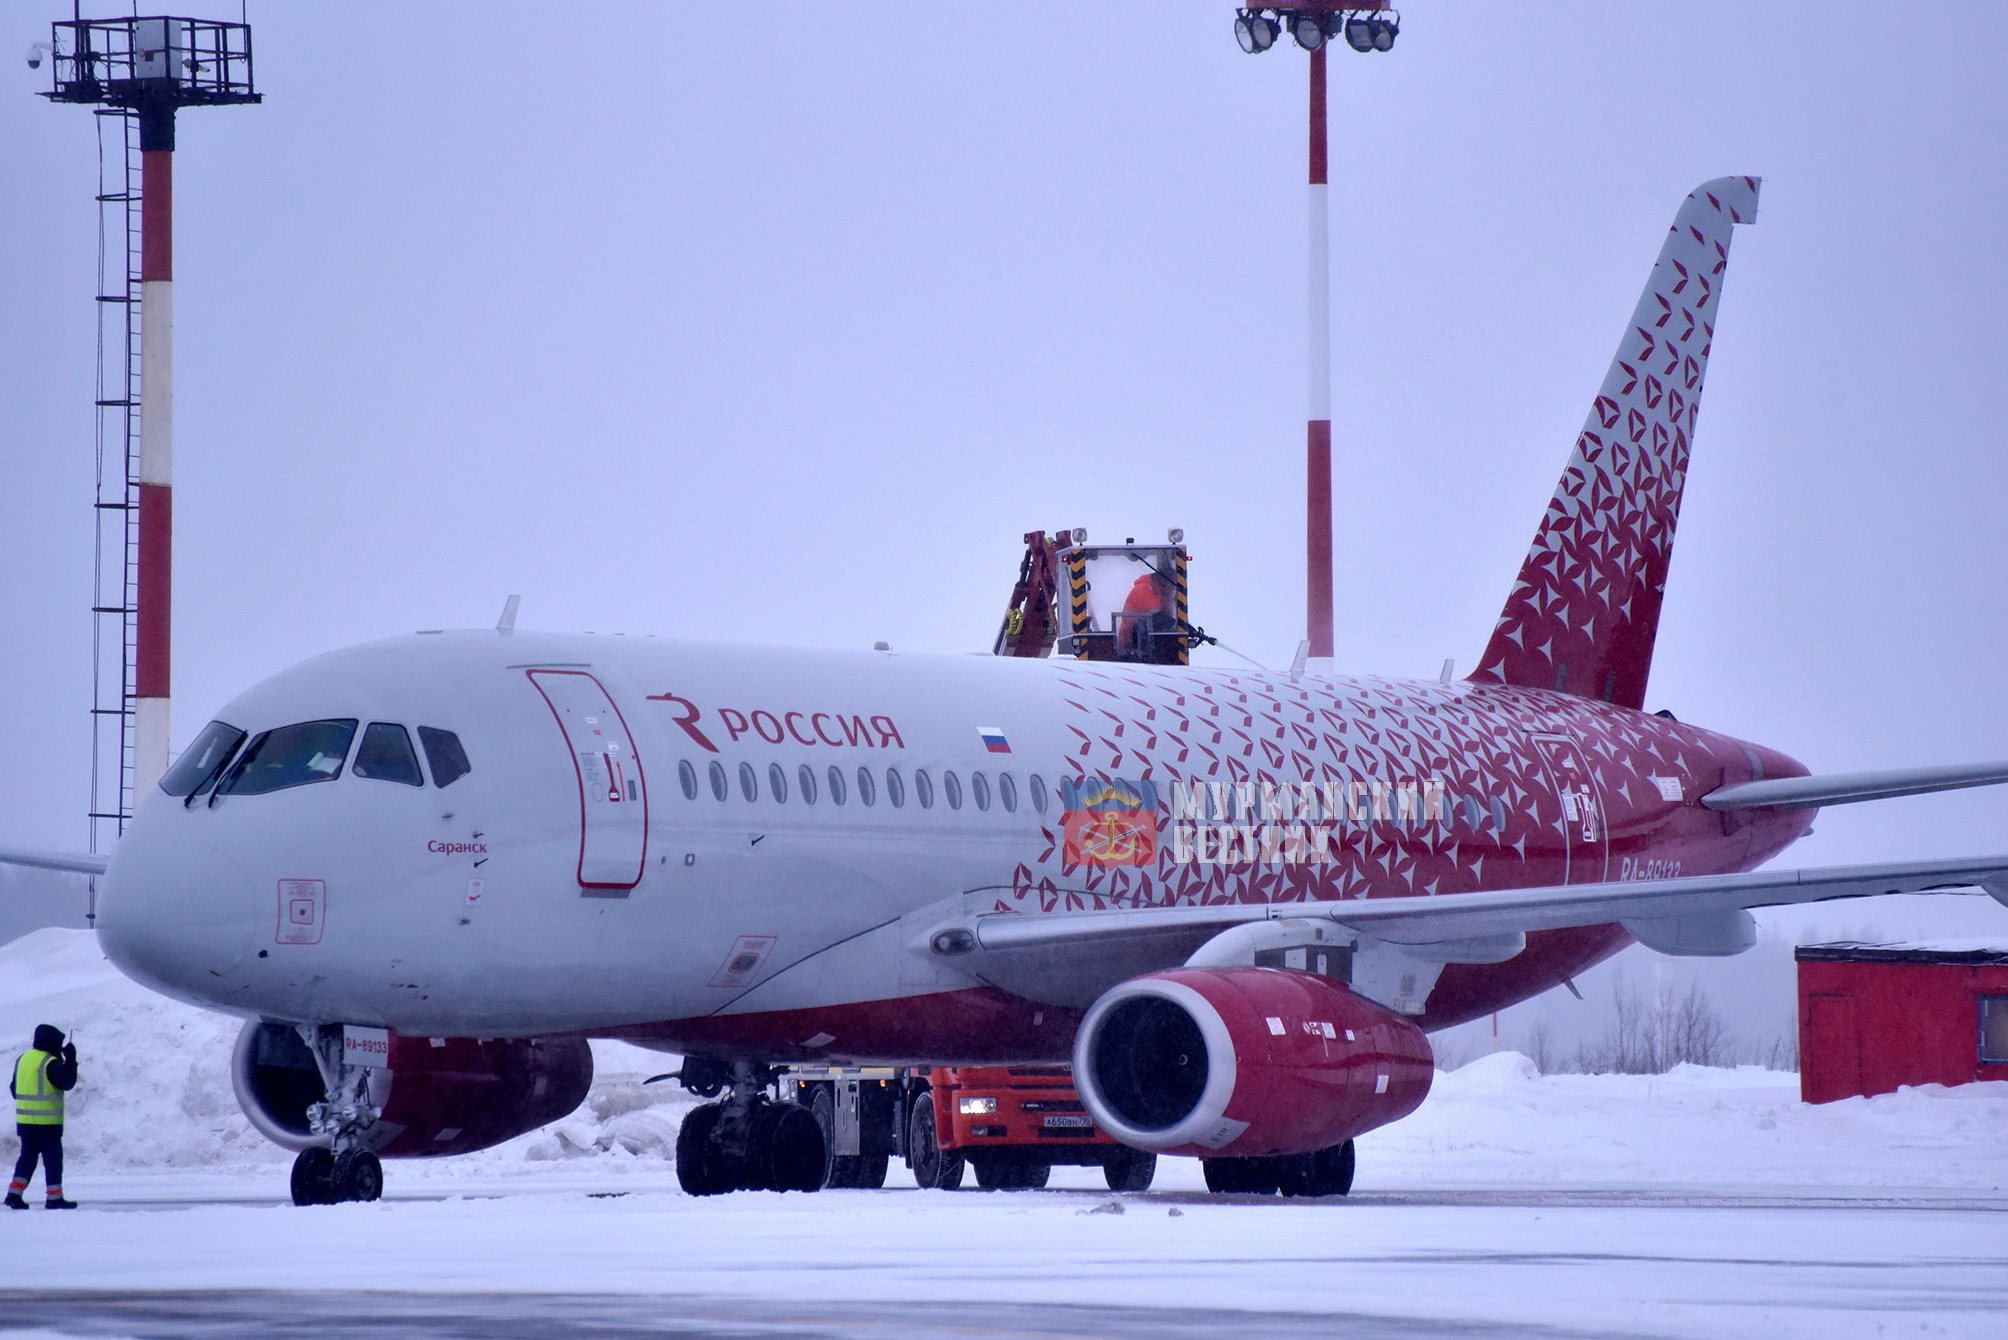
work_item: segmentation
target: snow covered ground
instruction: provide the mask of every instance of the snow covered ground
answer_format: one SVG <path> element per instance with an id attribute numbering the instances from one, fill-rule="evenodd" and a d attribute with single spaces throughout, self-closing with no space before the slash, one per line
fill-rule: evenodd
<path id="1" fill-rule="evenodd" d="M 1812 1108 L 1799 1103 L 1795 1075 L 1688 1067 L 1663 1077 L 1540 1076 L 1522 1056 L 1500 1052 L 1445 1075 L 1414 1117 L 1361 1139 L 1357 1194 L 1331 1204 L 1207 1197 L 1193 1160 L 1164 1160 L 1152 1194 L 1111 1198 L 1091 1170 L 1056 1170 L 1056 1192 L 995 1194 L 898 1191 L 684 1198 L 667 1157 L 687 1100 L 670 1085 L 641 1086 L 673 1061 L 621 1045 L 596 1047 L 600 1073 L 586 1107 L 556 1126 L 462 1160 L 389 1164 L 385 1202 L 298 1210 L 283 1203 L 287 1156 L 252 1136 L 230 1097 L 225 1064 L 237 1024 L 162 1000 L 117 976 L 85 932 L 45 930 L 0 947 L 0 1044 L 19 1045 L 38 1021 L 77 1031 L 85 1077 L 71 1107 L 69 1188 L 85 1211 L 0 1218 L 0 1288 L 52 1290 L 76 1307 L 75 1290 L 333 1290 L 450 1295 L 563 1293 L 655 1298 L 655 1325 L 780 1334 L 928 1334 L 975 1325 L 985 1334 L 1134 1334 L 1215 1308 L 1248 1334 L 1345 1328 L 1361 1334 L 2008 1335 L 2008 1084 L 1924 1089 Z M 153 1328 L 109 1312 L 81 1334 L 190 1334 Z M 952 1326 L 932 1309 L 947 1302 L 978 1309 Z"/>

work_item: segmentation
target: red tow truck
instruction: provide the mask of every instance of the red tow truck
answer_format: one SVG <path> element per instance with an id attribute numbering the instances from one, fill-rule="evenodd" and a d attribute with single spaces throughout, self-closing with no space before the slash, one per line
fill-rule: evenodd
<path id="1" fill-rule="evenodd" d="M 892 1157 L 903 1158 L 922 1188 L 958 1189 L 971 1168 L 978 1186 L 987 1190 L 1043 1188 L 1055 1164 L 1100 1166 L 1110 1190 L 1146 1191 L 1155 1175 L 1156 1155 L 1118 1144 L 1096 1127 L 1073 1086 L 1066 1066 L 977 1067 L 787 1067 L 780 1072 L 781 1097 L 808 1107 L 822 1128 L 827 1151 L 825 1188 L 882 1188 Z"/>

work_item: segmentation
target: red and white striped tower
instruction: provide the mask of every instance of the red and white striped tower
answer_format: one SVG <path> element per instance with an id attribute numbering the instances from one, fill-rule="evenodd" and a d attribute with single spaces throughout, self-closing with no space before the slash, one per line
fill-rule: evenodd
<path id="1" fill-rule="evenodd" d="M 138 500 L 133 787 L 135 796 L 153 785 L 166 770 L 169 750 L 172 565 L 172 328 L 172 173 L 175 119 L 172 105 L 141 108 L 140 121 L 142 164 L 141 308 L 142 322 Z"/>
<path id="2" fill-rule="evenodd" d="M 1324 659 L 1334 656 L 1330 302 L 1329 230 L 1327 198 L 1328 182 L 1327 47 L 1322 45 L 1309 53 L 1308 269 L 1307 522 L 1307 636 L 1309 656 Z"/>
<path id="3" fill-rule="evenodd" d="M 94 721 L 118 720 L 116 767 L 107 767 L 102 733 L 93 770 L 93 843 L 99 822 L 124 824 L 137 797 L 153 787 L 166 770 L 170 748 L 172 549 L 173 361 L 173 164 L 177 111 L 182 107 L 253 104 L 263 101 L 253 85 L 250 30 L 247 24 L 173 17 L 84 18 L 52 23 L 52 87 L 43 95 L 55 102 L 118 108 L 126 118 L 117 141 L 121 154 L 130 154 L 129 127 L 136 120 L 141 161 L 139 188 L 140 268 L 136 277 L 130 268 L 130 157 L 118 164 L 125 189 L 98 197 L 118 209 L 120 291 L 99 302 L 139 303 L 136 330 L 126 305 L 115 381 L 100 383 L 99 411 L 117 407 L 119 452 L 104 452 L 106 422 L 100 417 L 100 584 L 93 614 L 119 618 L 118 662 L 111 676 L 100 658 L 95 678 Z M 120 515 L 115 543 L 106 544 L 106 509 Z M 132 346 L 137 336 L 138 387 L 132 385 Z M 108 687 L 117 694 L 115 707 L 104 698 Z M 99 657 L 107 653 L 100 623 Z"/>

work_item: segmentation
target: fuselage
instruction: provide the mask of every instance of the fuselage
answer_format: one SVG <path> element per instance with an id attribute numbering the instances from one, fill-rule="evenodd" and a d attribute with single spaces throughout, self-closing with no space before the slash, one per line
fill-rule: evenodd
<path id="1" fill-rule="evenodd" d="M 305 722 L 351 723 L 344 755 L 314 760 L 325 779 L 278 787 L 143 796 L 99 897 L 99 935 L 113 961 L 136 979 L 197 1004 L 280 1021 L 365 1023 L 430 1036 L 591 1035 L 768 1059 L 935 1061 L 1065 1058 L 1076 1014 L 1020 1000 L 929 958 L 923 935 L 945 912 L 1342 899 L 1727 872 L 1755 867 L 1805 831 L 1808 812 L 1719 815 L 1697 801 L 1716 786 L 1805 772 L 1786 756 L 1668 719 L 1564 694 L 1504 686 L 1044 660 L 731 647 L 637 638 L 460 632 L 395 638 L 315 658 L 248 690 L 215 714 L 249 738 Z M 1627 944 L 1618 927 L 1538 933 L 1514 960 L 1446 969 L 1419 1021 L 1439 1028 L 1536 995 Z M 393 725 L 417 742 L 451 734 L 465 754 L 465 775 L 429 756 L 422 774 L 359 762 L 365 740 L 394 740 Z"/>

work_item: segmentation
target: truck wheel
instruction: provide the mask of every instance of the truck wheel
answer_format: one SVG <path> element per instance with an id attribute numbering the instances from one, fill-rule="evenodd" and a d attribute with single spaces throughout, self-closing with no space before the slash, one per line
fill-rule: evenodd
<path id="1" fill-rule="evenodd" d="M 827 1155 L 822 1186 L 831 1189 L 855 1188 L 862 1185 L 862 1159 L 857 1156 L 841 1156 L 834 1153 L 836 1138 L 835 1103 L 831 1085 L 818 1085 L 809 1105 L 812 1113 L 823 1135 Z"/>
<path id="2" fill-rule="evenodd" d="M 940 1149 L 938 1145 L 934 1101 L 931 1092 L 917 1096 L 911 1107 L 908 1131 L 908 1160 L 918 1186 L 923 1189 L 959 1189 L 963 1180 L 964 1156 L 958 1151 Z"/>
<path id="3" fill-rule="evenodd" d="M 1019 1190 L 1044 1188 L 1049 1180 L 1051 1164 L 1021 1151 L 994 1150 L 970 1157 L 979 1187 L 985 1190 Z"/>
<path id="4" fill-rule="evenodd" d="M 890 1158 L 885 1154 L 859 1155 L 857 1179 L 850 1185 L 860 1189 L 883 1189 L 887 1177 Z"/>
<path id="5" fill-rule="evenodd" d="M 1153 1181 L 1157 1163 L 1157 1155 L 1151 1152 L 1123 1147 L 1111 1156 L 1104 1165 L 1105 1182 L 1111 1191 L 1130 1192 L 1148 1191 Z"/>

